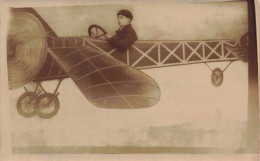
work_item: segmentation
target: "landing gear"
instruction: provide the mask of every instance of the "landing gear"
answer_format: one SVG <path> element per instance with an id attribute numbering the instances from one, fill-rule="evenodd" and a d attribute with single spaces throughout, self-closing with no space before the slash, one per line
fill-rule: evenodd
<path id="1" fill-rule="evenodd" d="M 211 83 L 214 85 L 212 86 L 219 87 L 222 85 L 224 78 L 224 72 L 233 61 L 230 61 L 228 65 L 222 70 L 219 68 L 212 69 L 206 62 L 205 65 L 212 71 L 211 76 Z"/>
<path id="2" fill-rule="evenodd" d="M 60 85 L 62 81 L 62 79 L 60 79 L 58 84 L 54 92 L 55 93 L 47 93 L 43 87 L 42 86 L 40 82 L 36 82 L 36 86 L 34 92 L 30 92 L 25 88 L 26 92 L 22 95 L 20 97 L 17 102 L 17 109 L 19 113 L 23 116 L 28 117 L 34 116 L 36 113 L 39 117 L 44 118 L 50 118 L 57 114 L 58 110 L 59 110 L 60 104 L 58 98 L 59 93 L 57 92 Z"/>

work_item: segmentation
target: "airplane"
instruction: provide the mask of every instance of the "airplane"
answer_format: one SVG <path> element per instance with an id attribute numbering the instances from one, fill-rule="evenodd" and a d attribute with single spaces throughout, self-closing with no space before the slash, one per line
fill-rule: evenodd
<path id="1" fill-rule="evenodd" d="M 66 78 L 71 78 L 75 83 L 90 103 L 100 108 L 131 109 L 147 108 L 156 104 L 160 99 L 160 89 L 158 84 L 150 77 L 139 70 L 142 69 L 175 66 L 189 64 L 204 63 L 211 71 L 211 82 L 215 87 L 219 87 L 223 82 L 223 73 L 233 61 L 241 60 L 246 61 L 240 57 L 247 58 L 247 53 L 246 34 L 242 36 L 240 40 L 222 40 L 188 41 L 138 40 L 127 50 L 123 52 L 111 47 L 108 42 L 101 38 L 107 33 L 101 26 L 94 24 L 89 27 L 87 36 L 73 37 L 58 37 L 48 24 L 44 20 L 33 8 L 11 8 L 10 12 L 11 16 L 7 40 L 7 52 L 9 89 L 17 89 L 33 81 L 34 91 L 30 91 L 24 86 L 25 93 L 20 96 L 17 102 L 17 110 L 23 116 L 30 117 L 36 114 L 42 118 L 50 118 L 57 114 L 60 106 L 58 95 L 58 90 L 62 81 Z M 41 84 L 41 81 L 58 80 L 58 84 L 53 93 L 47 92 Z M 222 62 L 227 60 L 229 63 L 223 71 L 219 68 L 212 69 L 207 63 L 210 62 Z"/>

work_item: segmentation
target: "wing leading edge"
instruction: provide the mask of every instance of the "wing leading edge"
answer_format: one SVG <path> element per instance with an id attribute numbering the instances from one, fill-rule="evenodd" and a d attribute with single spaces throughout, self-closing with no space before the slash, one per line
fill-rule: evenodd
<path id="1" fill-rule="evenodd" d="M 142 72 L 127 65 L 109 55 L 102 53 L 97 50 L 87 46 L 82 46 L 80 47 L 63 48 L 52 49 L 48 49 L 53 58 L 54 58 L 65 72 L 69 75 L 79 88 L 88 100 L 94 105 L 98 107 L 105 108 L 130 109 L 144 108 L 153 106 L 159 101 L 160 97 L 160 91 L 159 87 L 154 80 Z"/>

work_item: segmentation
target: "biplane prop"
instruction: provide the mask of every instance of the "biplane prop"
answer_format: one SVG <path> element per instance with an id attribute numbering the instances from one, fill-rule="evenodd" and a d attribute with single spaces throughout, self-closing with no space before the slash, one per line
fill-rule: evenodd
<path id="1" fill-rule="evenodd" d="M 17 108 L 19 113 L 24 116 L 29 117 L 36 114 L 43 118 L 50 118 L 56 114 L 59 110 L 58 89 L 63 79 L 70 77 L 76 84 L 87 99 L 90 102 L 97 107 L 105 108 L 130 109 L 146 108 L 154 105 L 160 100 L 160 89 L 154 80 L 137 69 L 153 68 L 177 65 L 200 63 L 204 63 L 211 69 L 212 73 L 211 79 L 214 86 L 220 86 L 223 81 L 223 73 L 226 69 L 222 70 L 218 68 L 212 70 L 207 64 L 207 62 L 229 61 L 228 67 L 232 62 L 239 59 L 231 52 L 237 53 L 246 51 L 244 47 L 239 48 L 240 42 L 233 40 L 182 41 L 137 41 L 127 51 L 123 52 L 113 48 L 109 45 L 107 41 L 99 39 L 107 32 L 103 28 L 97 25 L 91 25 L 88 31 L 90 36 L 74 37 L 58 37 L 55 33 L 36 11 L 31 8 L 12 8 L 10 18 L 7 45 L 8 72 L 9 88 L 14 89 L 19 88 L 30 82 L 34 82 L 35 88 L 32 92 L 24 87 L 26 92 L 17 100 Z M 47 92 L 40 83 L 48 80 L 58 80 L 58 84 L 53 93 Z"/>

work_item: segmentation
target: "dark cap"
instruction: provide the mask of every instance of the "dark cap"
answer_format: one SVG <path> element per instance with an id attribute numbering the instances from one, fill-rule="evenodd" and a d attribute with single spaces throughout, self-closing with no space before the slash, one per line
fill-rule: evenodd
<path id="1" fill-rule="evenodd" d="M 117 16 L 120 15 L 122 15 L 128 18 L 130 18 L 131 22 L 133 18 L 133 17 L 132 13 L 128 10 L 120 10 L 119 12 L 118 10 Z"/>

